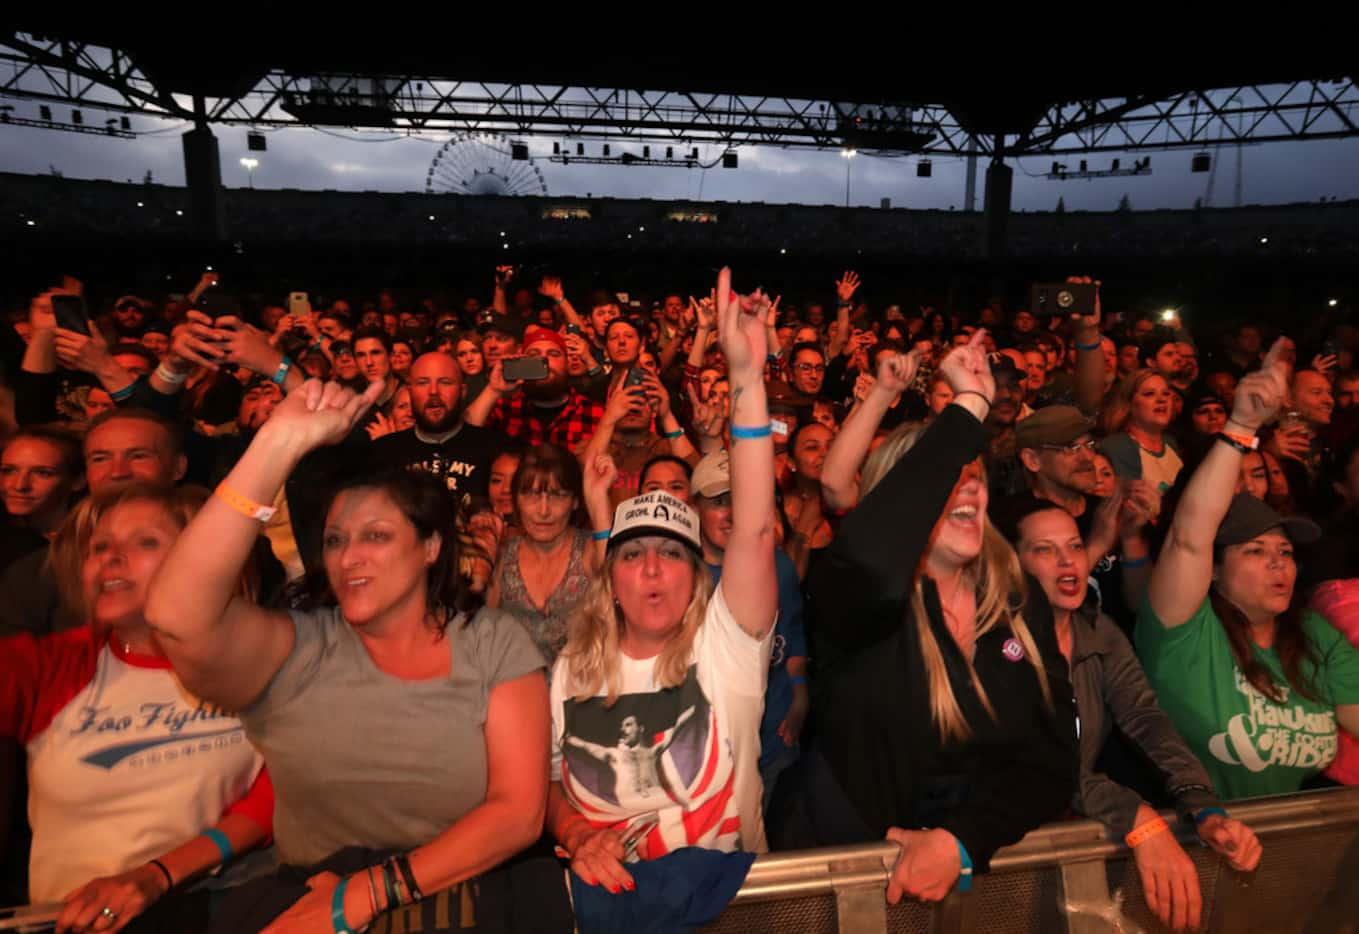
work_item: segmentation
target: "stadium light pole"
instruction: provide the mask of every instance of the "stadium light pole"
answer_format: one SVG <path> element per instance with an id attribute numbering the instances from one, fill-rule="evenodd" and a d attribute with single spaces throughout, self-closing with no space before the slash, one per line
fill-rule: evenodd
<path id="1" fill-rule="evenodd" d="M 841 156 L 846 159 L 846 189 L 845 206 L 850 207 L 850 177 L 852 162 L 853 158 L 857 155 L 857 150 L 850 148 L 841 150 Z"/>
<path id="2" fill-rule="evenodd" d="M 251 157 L 242 157 L 239 161 L 242 166 L 247 170 L 249 186 L 253 190 L 253 173 L 259 164 L 259 160 Z"/>

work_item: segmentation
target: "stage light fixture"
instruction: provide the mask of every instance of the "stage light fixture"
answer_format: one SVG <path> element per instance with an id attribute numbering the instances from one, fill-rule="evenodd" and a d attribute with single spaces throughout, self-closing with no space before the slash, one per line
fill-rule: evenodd
<path id="1" fill-rule="evenodd" d="M 1211 154 L 1205 151 L 1197 153 L 1192 157 L 1191 164 L 1191 171 L 1195 173 L 1201 173 L 1210 171 L 1211 167 Z"/>
<path id="2" fill-rule="evenodd" d="M 916 170 L 917 177 L 924 178 L 928 178 L 932 177 L 932 162 L 927 159 L 922 159 L 917 163 Z"/>

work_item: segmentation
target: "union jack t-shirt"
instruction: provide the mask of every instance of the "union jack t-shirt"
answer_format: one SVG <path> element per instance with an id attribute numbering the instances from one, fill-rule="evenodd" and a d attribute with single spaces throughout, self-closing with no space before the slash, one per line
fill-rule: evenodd
<path id="1" fill-rule="evenodd" d="M 691 664 L 681 685 L 661 689 L 654 678 L 655 659 L 621 658 L 622 690 L 617 702 L 606 708 L 604 692 L 582 702 L 572 698 L 568 656 L 558 657 L 551 683 L 554 737 L 552 775 L 577 811 L 596 826 L 613 828 L 623 838 L 628 861 L 653 859 L 685 846 L 761 852 L 767 849 L 760 806 L 762 789 L 758 768 L 759 733 L 770 654 L 770 637 L 758 641 L 739 629 L 718 586 L 695 638 Z"/>

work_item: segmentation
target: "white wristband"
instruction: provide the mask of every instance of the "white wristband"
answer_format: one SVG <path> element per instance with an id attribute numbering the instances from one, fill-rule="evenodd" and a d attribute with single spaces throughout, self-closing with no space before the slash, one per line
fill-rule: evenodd
<path id="1" fill-rule="evenodd" d="M 158 377 L 165 383 L 172 385 L 180 385 L 186 382 L 188 378 L 188 374 L 177 373 L 169 370 L 162 361 L 157 368 L 155 372 Z"/>

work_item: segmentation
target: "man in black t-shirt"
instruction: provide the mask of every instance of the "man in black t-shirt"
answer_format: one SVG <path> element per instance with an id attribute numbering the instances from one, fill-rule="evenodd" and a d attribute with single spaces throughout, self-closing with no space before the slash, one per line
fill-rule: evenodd
<path id="1" fill-rule="evenodd" d="M 499 451 L 495 434 L 487 429 L 465 423 L 462 417 L 462 384 L 460 371 L 451 357 L 442 353 L 426 353 L 412 363 L 408 382 L 415 424 L 412 428 L 378 438 L 372 445 L 372 454 L 381 463 L 423 470 L 441 478 L 459 501 L 471 496 L 487 497 L 490 464 Z"/>

